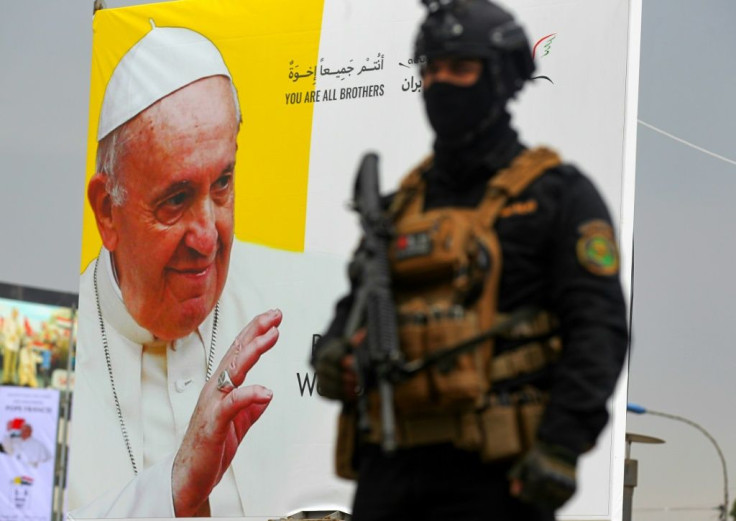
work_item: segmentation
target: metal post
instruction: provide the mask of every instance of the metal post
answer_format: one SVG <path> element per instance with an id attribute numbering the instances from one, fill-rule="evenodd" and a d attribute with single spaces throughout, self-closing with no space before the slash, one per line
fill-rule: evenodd
<path id="1" fill-rule="evenodd" d="M 69 420 L 71 411 L 72 391 L 70 387 L 70 383 L 72 379 L 72 360 L 74 359 L 76 350 L 75 334 L 76 326 L 76 306 L 72 306 L 71 313 L 71 324 L 67 365 L 67 376 L 65 389 L 61 391 L 62 398 L 61 403 L 63 410 L 60 420 L 61 437 L 59 461 L 60 461 L 57 478 L 58 488 L 57 502 L 54 508 L 54 516 L 55 521 L 63 521 L 64 518 L 63 513 L 64 501 L 66 490 L 67 465 L 68 461 L 67 453 L 69 428 Z"/>
<path id="2" fill-rule="evenodd" d="M 634 488 L 637 486 L 638 465 L 638 461 L 627 458 L 625 461 L 624 478 L 623 514 L 623 521 L 632 521 L 633 499 Z M 627 446 L 627 452 L 629 450 Z"/>
<path id="3" fill-rule="evenodd" d="M 631 446 L 632 442 L 652 444 L 659 444 L 664 443 L 664 440 L 648 436 L 630 433 L 626 433 L 626 455 L 624 473 L 624 486 L 623 509 L 623 521 L 632 521 L 633 499 L 634 488 L 638 485 L 638 461 L 631 458 Z"/>
<path id="4" fill-rule="evenodd" d="M 693 421 L 677 415 L 650 410 L 638 405 L 629 403 L 626 411 L 638 414 L 649 414 L 666 418 L 682 422 L 692 426 L 701 432 L 708 438 L 715 448 L 717 452 L 721 462 L 724 485 L 724 502 L 720 510 L 719 521 L 727 521 L 727 515 L 729 501 L 728 494 L 728 482 L 726 462 L 720 447 L 714 437 L 700 425 Z"/>

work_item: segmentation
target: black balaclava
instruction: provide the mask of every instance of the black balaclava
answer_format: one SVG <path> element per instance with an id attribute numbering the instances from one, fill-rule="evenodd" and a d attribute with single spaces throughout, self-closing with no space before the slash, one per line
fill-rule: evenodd
<path id="1" fill-rule="evenodd" d="M 448 188 L 461 189 L 486 180 L 490 174 L 505 166 L 523 149 L 518 140 L 518 135 L 510 126 L 510 117 L 505 107 L 507 99 L 498 97 L 490 84 L 491 78 L 487 71 L 488 65 L 484 63 L 484 68 L 478 80 L 472 86 L 462 87 L 443 82 L 434 83 L 423 92 L 428 118 L 437 136 L 434 144 L 435 158 L 434 177 Z"/>
<path id="2" fill-rule="evenodd" d="M 490 125 L 501 113 L 505 104 L 506 99 L 499 99 L 491 87 L 487 67 L 484 63 L 481 75 L 473 85 L 467 86 L 457 86 L 450 83 L 440 82 L 432 84 L 430 88 L 422 90 L 426 110 L 429 121 L 436 134 L 439 141 L 449 143 L 467 141 L 471 139 L 473 134 Z"/>
<path id="3" fill-rule="evenodd" d="M 448 145 L 439 140 L 434 141 L 434 164 L 430 176 L 448 189 L 461 191 L 479 183 L 485 183 L 496 171 L 507 166 L 525 148 L 519 141 L 517 132 L 510 126 L 510 116 L 504 109 L 495 120 L 481 131 L 475 134 L 471 140 L 458 144 Z"/>

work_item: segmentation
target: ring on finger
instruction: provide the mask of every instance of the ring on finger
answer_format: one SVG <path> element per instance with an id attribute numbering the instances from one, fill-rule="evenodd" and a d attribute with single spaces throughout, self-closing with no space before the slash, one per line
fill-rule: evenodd
<path id="1" fill-rule="evenodd" d="M 217 389 L 222 392 L 226 394 L 231 392 L 235 387 L 231 379 L 227 369 L 224 369 L 219 375 L 217 382 Z"/>

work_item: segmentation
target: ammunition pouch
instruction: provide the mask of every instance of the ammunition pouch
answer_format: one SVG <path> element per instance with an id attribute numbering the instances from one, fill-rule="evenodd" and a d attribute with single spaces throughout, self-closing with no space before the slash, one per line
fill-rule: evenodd
<path id="1" fill-rule="evenodd" d="M 512 393 L 487 395 L 487 404 L 483 408 L 453 412 L 435 412 L 407 417 L 398 414 L 396 421 L 397 442 L 400 448 L 409 448 L 418 446 L 449 443 L 460 449 L 479 453 L 482 461 L 489 462 L 513 459 L 526 452 L 533 446 L 547 400 L 547 394 L 530 386 Z M 371 430 L 363 434 L 357 431 L 357 415 L 354 409 L 346 409 L 340 414 L 336 452 L 336 474 L 346 479 L 357 479 L 357 463 L 354 458 L 358 443 L 381 444 L 381 424 L 376 399 L 371 399 Z"/>
<path id="2" fill-rule="evenodd" d="M 548 394 L 528 384 L 513 392 L 483 393 L 479 400 L 466 400 L 464 409 L 456 402 L 453 407 L 443 407 L 431 398 L 437 394 L 435 373 L 422 372 L 395 387 L 396 414 L 395 425 L 398 447 L 403 448 L 435 444 L 450 443 L 460 449 L 479 453 L 483 461 L 490 462 L 515 458 L 526 452 L 532 446 L 548 400 Z M 380 401 L 376 392 L 368 395 L 368 414 L 370 421 L 370 431 L 358 433 L 356 410 L 346 406 L 339 417 L 336 453 L 337 475 L 346 479 L 357 479 L 355 452 L 359 443 L 364 442 L 377 444 L 381 443 L 382 427 L 380 416 Z M 529 343 L 496 356 L 490 366 L 495 383 L 503 383 L 539 371 L 553 364 L 559 356 L 561 344 L 558 337 L 553 336 L 546 340 Z M 415 398 L 422 397 L 422 407 L 417 407 Z M 458 371 L 453 377 L 458 378 L 464 372 Z"/>
<path id="3" fill-rule="evenodd" d="M 460 449 L 479 453 L 484 461 L 495 461 L 516 457 L 530 448 L 536 438 L 536 434 L 547 399 L 546 393 L 531 387 L 504 395 L 492 394 L 487 397 L 487 403 L 483 408 L 464 411 L 445 413 L 440 412 L 419 416 L 397 418 L 396 428 L 399 447 L 408 448 L 423 445 L 450 443 Z M 378 424 L 372 423 L 372 430 L 364 437 L 364 442 L 379 443 L 381 432 Z"/>
<path id="4" fill-rule="evenodd" d="M 544 410 L 548 398 L 547 394 L 532 387 L 528 387 L 520 391 L 508 394 L 491 395 L 489 405 L 479 413 L 483 434 L 483 443 L 480 449 L 480 457 L 487 462 L 509 459 L 517 457 L 530 449 L 536 439 L 536 435 Z"/>
<path id="5" fill-rule="evenodd" d="M 453 303 L 463 305 L 478 297 L 488 269 L 489 255 L 478 234 L 475 224 L 469 215 L 476 213 L 469 210 L 452 210 L 448 211 L 433 211 L 409 216 L 396 224 L 396 239 L 390 244 L 389 255 L 392 271 L 392 281 L 396 290 L 412 293 L 418 290 L 427 298 L 427 292 L 440 296 L 446 296 L 448 292 L 452 293 Z"/>
<path id="6" fill-rule="evenodd" d="M 454 401 L 451 407 L 443 406 L 441 399 L 431 407 L 409 410 L 398 408 L 399 393 L 396 394 L 396 426 L 398 447 L 408 448 L 420 445 L 451 443 L 461 449 L 479 452 L 485 461 L 493 461 L 517 456 L 527 450 L 533 443 L 548 398 L 547 393 L 531 385 L 525 385 L 512 391 L 494 391 L 482 393 L 479 399 L 465 402 L 465 407 L 460 406 L 460 401 Z M 558 357 L 558 352 L 544 348 L 538 343 L 531 343 L 520 347 L 499 357 L 501 363 L 492 367 L 503 367 L 505 372 L 500 384 L 548 367 Z M 368 404 L 371 429 L 361 440 L 378 444 L 381 438 L 380 405 L 377 394 L 371 393 Z M 432 389 L 436 387 L 435 374 L 423 372 L 414 378 L 418 381 L 424 381 L 424 385 Z M 456 370 L 448 374 L 459 378 L 463 371 Z M 402 389 L 401 383 L 395 389 Z"/>
<path id="7" fill-rule="evenodd" d="M 448 410 L 465 409 L 479 405 L 482 398 L 489 388 L 488 370 L 490 357 L 490 343 L 486 342 L 473 350 L 461 354 L 424 372 L 419 373 L 395 386 L 394 393 L 396 410 L 406 416 L 422 415 L 426 412 L 439 409 Z M 446 301 L 436 302 L 430 306 L 423 299 L 415 299 L 399 307 L 399 331 L 400 343 L 407 361 L 419 360 L 435 352 L 473 337 L 481 333 L 477 313 Z"/>
<path id="8" fill-rule="evenodd" d="M 449 411 L 466 410 L 470 407 L 481 407 L 492 384 L 503 384 L 527 375 L 537 373 L 558 359 L 562 350 L 562 341 L 556 334 L 558 323 L 548 312 L 540 311 L 531 320 L 522 322 L 501 336 L 505 340 L 512 340 L 519 346 L 491 356 L 492 341 L 480 342 L 476 348 L 457 355 L 396 385 L 394 390 L 396 410 L 405 416 L 424 415 L 426 411 L 441 410 Z M 458 305 L 434 305 L 430 308 L 423 299 L 415 299 L 399 308 L 399 335 L 403 353 L 408 362 L 419 360 L 481 334 L 478 315 L 475 311 L 465 309 Z M 506 321 L 506 315 L 499 315 L 499 321 Z"/>

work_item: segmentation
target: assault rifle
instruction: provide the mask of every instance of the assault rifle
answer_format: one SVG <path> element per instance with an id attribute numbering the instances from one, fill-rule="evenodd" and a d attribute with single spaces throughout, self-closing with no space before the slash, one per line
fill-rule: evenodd
<path id="1" fill-rule="evenodd" d="M 388 247 L 392 232 L 391 222 L 386 217 L 381 206 L 378 173 L 378 156 L 374 153 L 368 153 L 363 156 L 357 176 L 354 189 L 353 208 L 359 213 L 363 234 L 363 242 L 350 267 L 351 273 L 359 282 L 355 300 L 346 324 L 345 338 L 351 338 L 364 323 L 366 334 L 364 346 L 357 354 L 359 384 L 363 390 L 359 400 L 359 428 L 364 431 L 370 428 L 368 421 L 366 386 L 370 380 L 378 389 L 381 403 L 382 445 L 384 451 L 391 452 L 396 449 L 395 426 L 393 404 L 393 386 L 396 379 L 395 370 L 402 365 L 403 359 L 398 340 L 397 314 L 391 291 L 390 269 L 388 259 Z"/>

